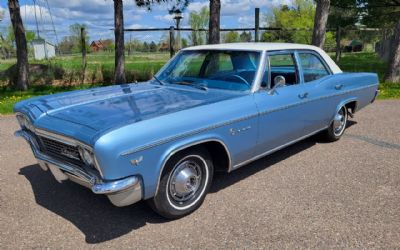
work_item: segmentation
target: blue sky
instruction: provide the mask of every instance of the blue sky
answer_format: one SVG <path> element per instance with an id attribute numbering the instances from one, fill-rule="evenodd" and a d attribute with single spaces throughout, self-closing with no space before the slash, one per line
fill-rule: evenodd
<path id="1" fill-rule="evenodd" d="M 63 37 L 69 34 L 68 28 L 70 24 L 77 23 L 85 23 L 88 29 L 90 40 L 113 38 L 113 18 L 113 0 L 48 0 L 59 40 Z M 272 10 L 272 8 L 284 4 L 289 4 L 294 0 L 221 0 L 221 26 L 226 28 L 235 27 L 252 27 L 254 24 L 254 7 L 261 7 L 261 13 L 266 13 Z M 124 22 L 126 28 L 159 28 L 168 27 L 174 24 L 172 18 L 168 13 L 168 5 L 155 5 L 151 11 L 136 6 L 133 0 L 124 0 Z M 42 16 L 38 7 L 36 7 L 36 14 L 39 20 L 39 29 L 42 30 L 41 34 L 49 40 L 55 42 L 55 38 L 52 32 L 46 30 L 51 30 L 51 25 L 50 16 L 44 0 L 36 0 L 39 6 L 44 6 L 41 8 Z M 36 30 L 35 13 L 33 5 L 33 0 L 20 0 L 22 17 L 27 30 Z M 135 38 L 149 41 L 153 40 L 158 42 L 164 34 L 161 32 L 130 32 L 126 34 L 126 39 Z M 200 1 L 196 0 L 191 2 L 185 11 L 182 23 L 182 27 L 188 26 L 188 13 L 192 11 L 198 11 L 204 6 L 208 6 L 209 1 Z M 4 32 L 5 29 L 10 23 L 8 12 L 7 1 L 0 1 L 0 11 L 5 11 L 5 15 L 4 19 L 0 24 L 0 31 Z"/>

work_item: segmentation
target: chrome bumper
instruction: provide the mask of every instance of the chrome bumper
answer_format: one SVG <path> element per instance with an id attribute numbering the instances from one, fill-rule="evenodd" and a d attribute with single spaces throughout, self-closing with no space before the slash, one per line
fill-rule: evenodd
<path id="1" fill-rule="evenodd" d="M 97 173 L 85 171 L 72 164 L 60 161 L 56 159 L 41 153 L 35 138 L 29 133 L 23 130 L 15 131 L 15 136 L 24 138 L 30 145 L 34 155 L 43 170 L 50 170 L 57 181 L 61 182 L 68 179 L 79 184 L 89 188 L 96 194 L 105 194 L 115 206 L 125 206 L 130 205 L 139 201 L 142 199 L 142 193 L 141 182 L 139 178 L 135 176 L 127 177 L 123 179 L 112 181 L 106 181 L 96 174 Z"/>

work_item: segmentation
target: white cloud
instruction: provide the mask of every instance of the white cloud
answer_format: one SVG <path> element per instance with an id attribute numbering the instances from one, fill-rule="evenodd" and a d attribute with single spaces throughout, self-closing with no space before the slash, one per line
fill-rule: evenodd
<path id="1" fill-rule="evenodd" d="M 113 8 L 113 0 L 50 0 L 49 3 L 58 35 L 60 40 L 65 36 L 69 35 L 69 25 L 76 23 L 83 23 L 87 25 L 89 34 L 92 40 L 102 38 L 113 38 L 113 33 L 112 29 L 114 25 Z M 254 26 L 254 7 L 260 7 L 263 14 L 274 7 L 284 4 L 292 5 L 294 0 L 221 0 L 221 27 L 250 27 Z M 125 27 L 130 28 L 159 27 L 166 27 L 174 25 L 173 16 L 167 14 L 172 2 L 160 4 L 155 4 L 150 12 L 145 8 L 138 8 L 134 0 L 124 0 L 124 17 Z M 23 1 L 24 5 L 21 6 L 21 12 L 26 30 L 36 30 L 34 14 L 34 9 L 32 5 L 32 1 Z M 210 1 L 206 0 L 196 0 L 190 2 L 184 14 L 181 27 L 188 27 L 188 14 L 192 11 L 199 11 L 203 7 L 208 7 Z M 4 20 L 0 22 L 0 31 L 4 32 L 6 28 L 10 23 L 6 1 L 0 1 L 0 9 L 5 11 Z M 52 29 L 49 13 L 47 8 L 41 8 L 42 12 L 43 22 L 39 20 L 40 29 Z M 132 32 L 129 36 L 154 40 L 163 33 L 161 32 Z M 44 1 L 35 1 L 41 5 L 45 4 Z M 39 7 L 36 7 L 36 12 L 39 16 Z M 261 17 L 262 22 L 265 18 Z"/>
<path id="2" fill-rule="evenodd" d="M 242 28 L 254 27 L 255 23 L 255 16 L 253 15 L 247 15 L 245 16 L 240 16 L 238 19 L 239 26 Z M 267 26 L 266 17 L 263 13 L 260 13 L 260 27 L 265 27 Z"/>
<path id="3" fill-rule="evenodd" d="M 127 26 L 124 28 L 131 29 L 138 29 L 145 28 L 145 26 L 140 24 L 132 24 Z"/>
<path id="4" fill-rule="evenodd" d="M 199 12 L 203 7 L 207 7 L 209 6 L 209 2 L 208 1 L 205 1 L 201 2 L 192 2 L 188 5 L 187 10 L 190 12 L 194 11 Z"/>
<path id="5" fill-rule="evenodd" d="M 154 19 L 160 21 L 164 22 L 164 24 L 173 25 L 175 25 L 174 19 L 174 15 L 168 14 L 164 15 L 158 15 L 154 16 Z M 183 21 L 187 21 L 188 17 L 188 15 L 187 13 L 183 13 Z M 182 25 L 186 25 L 184 24 L 181 25 L 181 27 L 183 27 Z"/>

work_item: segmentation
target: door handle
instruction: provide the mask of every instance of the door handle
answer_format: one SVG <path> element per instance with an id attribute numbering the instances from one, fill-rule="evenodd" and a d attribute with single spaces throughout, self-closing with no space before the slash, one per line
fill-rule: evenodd
<path id="1" fill-rule="evenodd" d="M 301 99 L 303 99 L 308 97 L 308 92 L 304 92 L 306 93 L 300 94 L 297 96 Z"/>
<path id="2" fill-rule="evenodd" d="M 335 85 L 335 89 L 337 90 L 341 90 L 343 86 L 343 84 L 337 84 L 339 85 Z"/>

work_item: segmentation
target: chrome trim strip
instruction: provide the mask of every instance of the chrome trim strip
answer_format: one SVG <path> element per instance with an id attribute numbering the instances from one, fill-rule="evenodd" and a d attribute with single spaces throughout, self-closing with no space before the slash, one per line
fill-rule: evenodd
<path id="1" fill-rule="evenodd" d="M 62 135 L 52 132 L 42 129 L 37 128 L 36 127 L 35 132 L 37 135 L 45 137 L 49 139 L 58 141 L 66 144 L 72 146 L 80 146 L 92 151 L 92 147 L 84 143 L 72 138 Z"/>
<path id="2" fill-rule="evenodd" d="M 233 123 L 242 121 L 253 118 L 258 116 L 258 113 L 255 113 L 255 114 L 247 116 L 233 120 L 217 124 L 207 127 L 180 134 L 181 135 L 174 136 L 164 139 L 142 146 L 129 150 L 126 151 L 120 154 L 121 156 L 125 156 L 142 151 L 143 151 L 147 149 L 161 145 L 175 140 L 184 138 L 193 135 L 213 129 L 225 126 Z"/>
<path id="3" fill-rule="evenodd" d="M 270 150 L 265 152 L 250 159 L 244 161 L 232 167 L 229 171 L 230 172 L 239 168 L 249 163 L 257 160 L 263 157 L 273 153 L 279 150 L 291 145 L 304 139 L 311 136 L 316 134 L 328 128 L 330 126 L 328 126 L 321 129 L 315 131 L 311 133 L 289 142 Z"/>
<path id="4" fill-rule="evenodd" d="M 268 110 L 257 113 L 228 121 L 221 123 L 202 128 L 164 139 L 145 145 L 136 148 L 130 149 L 125 151 L 120 154 L 122 156 L 126 156 L 132 154 L 149 149 L 175 140 L 180 139 L 203 132 L 217 128 L 221 127 L 253 118 L 258 116 L 267 114 L 290 108 L 296 106 L 323 99 L 341 95 L 372 87 L 378 84 L 372 84 L 358 88 L 352 89 L 347 91 L 321 97 L 284 106 L 280 107 L 276 109 Z"/>
<path id="5" fill-rule="evenodd" d="M 204 143 L 209 142 L 216 142 L 220 143 L 224 147 L 226 152 L 228 156 L 228 166 L 229 170 L 232 164 L 230 153 L 226 144 L 222 141 L 218 139 L 204 139 L 206 140 L 202 140 L 190 143 L 175 149 L 169 153 L 167 157 L 163 160 L 163 164 L 162 164 L 159 175 L 156 190 L 155 194 L 156 193 L 158 192 L 161 175 L 164 169 L 166 164 L 171 157 L 178 152 L 187 148 Z"/>

